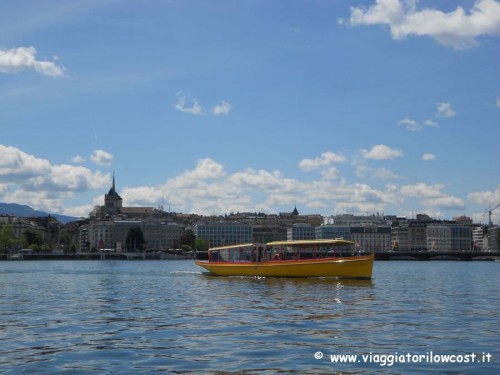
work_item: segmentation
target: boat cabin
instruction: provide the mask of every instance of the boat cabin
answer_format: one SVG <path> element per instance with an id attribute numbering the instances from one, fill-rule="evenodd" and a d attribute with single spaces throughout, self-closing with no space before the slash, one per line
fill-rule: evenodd
<path id="1" fill-rule="evenodd" d="M 337 239 L 333 240 L 312 240 L 290 241 L 276 241 L 265 244 L 256 244 L 252 243 L 232 245 L 217 247 L 209 249 L 208 254 L 208 258 L 209 262 L 223 262 L 242 263 L 282 261 L 335 258 L 354 255 L 354 243 L 343 239 Z"/>

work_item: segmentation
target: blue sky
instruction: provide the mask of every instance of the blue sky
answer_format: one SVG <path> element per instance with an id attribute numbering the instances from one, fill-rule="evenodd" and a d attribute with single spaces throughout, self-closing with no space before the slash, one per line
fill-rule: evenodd
<path id="1" fill-rule="evenodd" d="M 176 212 L 206 214 L 291 211 L 296 206 L 301 214 L 382 213 L 412 217 L 421 212 L 442 220 L 465 214 L 478 222 L 487 222 L 487 209 L 500 203 L 500 1 L 491 0 L 463 1 L 358 0 L 258 1 L 79 0 L 13 1 L 0 2 L 0 201 L 20 203 L 55 213 L 86 216 L 110 188 L 114 170 L 118 191 L 127 206 L 161 206 Z M 500 208 L 494 211 L 493 220 L 500 222 Z"/>

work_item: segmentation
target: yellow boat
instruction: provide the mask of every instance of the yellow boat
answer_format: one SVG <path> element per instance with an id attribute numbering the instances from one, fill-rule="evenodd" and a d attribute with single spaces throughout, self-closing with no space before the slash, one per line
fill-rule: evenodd
<path id="1" fill-rule="evenodd" d="M 312 240 L 276 241 L 265 244 L 248 243 L 210 248 L 208 252 L 208 260 L 198 260 L 194 262 L 214 275 L 221 276 L 249 276 L 272 277 L 326 277 L 371 279 L 374 259 L 373 254 L 365 255 L 354 255 L 354 243 L 343 239 L 331 239 L 329 240 Z"/>

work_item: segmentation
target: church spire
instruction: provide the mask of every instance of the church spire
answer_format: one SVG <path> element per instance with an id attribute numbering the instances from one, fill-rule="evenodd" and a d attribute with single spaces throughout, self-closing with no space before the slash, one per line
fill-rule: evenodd
<path id="1" fill-rule="evenodd" d="M 109 194 L 105 194 L 105 200 L 104 198 L 105 204 L 106 212 L 111 215 L 113 215 L 117 214 L 121 211 L 122 205 L 122 199 L 116 191 L 114 171 L 113 172 L 112 186 L 110 189 L 108 193 Z"/>

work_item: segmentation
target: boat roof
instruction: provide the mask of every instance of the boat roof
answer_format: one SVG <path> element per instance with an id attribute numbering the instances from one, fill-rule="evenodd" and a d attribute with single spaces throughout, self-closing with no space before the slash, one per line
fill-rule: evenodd
<path id="1" fill-rule="evenodd" d="M 354 244 L 354 242 L 347 240 L 337 238 L 335 239 L 330 239 L 308 240 L 303 240 L 281 241 L 274 241 L 263 244 L 248 243 L 240 244 L 235 244 L 229 245 L 210 248 L 208 251 L 231 249 L 238 248 L 258 246 L 291 246 L 323 245 L 349 245 Z"/>
<path id="2" fill-rule="evenodd" d="M 257 244 L 251 243 L 246 243 L 242 244 L 235 244 L 223 246 L 215 247 L 209 249 L 208 251 L 219 250 L 229 249 L 247 247 L 254 246 Z"/>
<path id="3" fill-rule="evenodd" d="M 354 244 L 354 242 L 348 240 L 340 239 L 320 239 L 316 240 L 303 240 L 281 241 L 277 241 L 269 242 L 265 245 L 270 246 L 279 246 L 296 245 L 294 246 L 301 245 L 305 246 L 308 245 L 347 245 Z"/>

